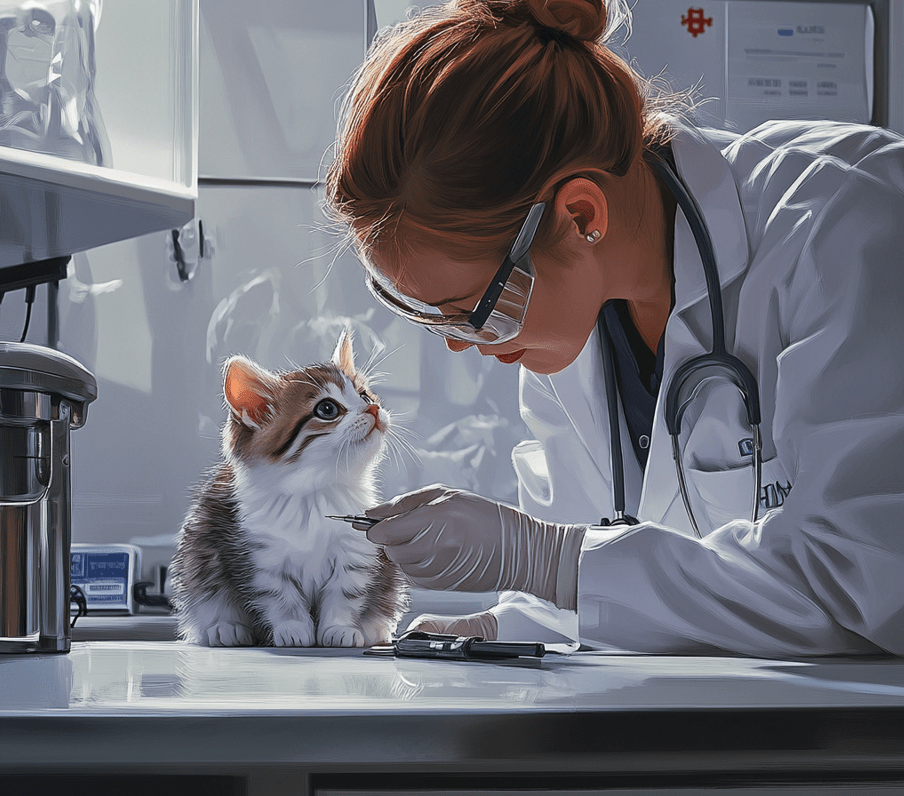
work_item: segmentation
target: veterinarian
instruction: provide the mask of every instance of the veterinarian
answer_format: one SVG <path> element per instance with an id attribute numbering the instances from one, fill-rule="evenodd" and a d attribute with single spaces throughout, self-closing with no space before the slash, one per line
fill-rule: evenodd
<path id="1" fill-rule="evenodd" d="M 381 521 L 367 531 L 417 586 L 504 594 L 493 609 L 470 617 L 426 620 L 426 626 L 504 639 L 578 640 L 586 646 L 652 653 L 726 652 L 760 656 L 904 653 L 904 139 L 882 129 L 845 123 L 775 121 L 741 136 L 698 129 L 671 111 L 603 42 L 615 23 L 599 0 L 460 0 L 403 24 L 375 43 L 353 86 L 327 184 L 328 207 L 348 226 L 374 295 L 397 313 L 445 337 L 450 351 L 469 349 L 521 367 L 520 413 L 535 438 L 515 448 L 520 510 L 450 487 L 430 486 L 367 511 Z"/>

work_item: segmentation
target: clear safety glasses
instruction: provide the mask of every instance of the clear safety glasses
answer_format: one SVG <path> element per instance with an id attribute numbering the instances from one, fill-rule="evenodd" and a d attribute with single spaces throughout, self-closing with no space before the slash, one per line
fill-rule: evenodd
<path id="1" fill-rule="evenodd" d="M 374 268 L 368 267 L 366 283 L 371 293 L 390 310 L 412 322 L 422 326 L 431 332 L 453 340 L 482 345 L 504 343 L 516 337 L 521 331 L 534 283 L 534 268 L 529 252 L 545 209 L 545 203 L 537 203 L 531 207 L 512 247 L 483 296 L 471 313 L 444 314 L 436 307 L 401 294 L 386 277 Z"/>

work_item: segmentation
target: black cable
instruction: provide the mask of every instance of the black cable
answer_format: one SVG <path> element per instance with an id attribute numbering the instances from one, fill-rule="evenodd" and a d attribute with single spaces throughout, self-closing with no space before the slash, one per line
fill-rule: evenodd
<path id="1" fill-rule="evenodd" d="M 79 586 L 73 584 L 70 588 L 70 603 L 76 603 L 78 607 L 78 612 L 75 617 L 72 618 L 70 627 L 74 628 L 77 619 L 88 614 L 87 601 L 83 591 Z"/>
<path id="2" fill-rule="evenodd" d="M 26 338 L 31 318 L 32 308 L 35 298 L 36 287 L 31 285 L 26 288 L 26 301 L 27 307 L 25 323 L 22 335 L 19 342 L 24 343 Z"/>
<path id="3" fill-rule="evenodd" d="M 179 240 L 180 235 L 179 230 L 174 229 L 171 232 L 173 247 L 174 259 L 176 263 L 178 273 L 180 280 L 184 282 L 189 281 L 190 277 L 185 259 L 183 250 Z"/>

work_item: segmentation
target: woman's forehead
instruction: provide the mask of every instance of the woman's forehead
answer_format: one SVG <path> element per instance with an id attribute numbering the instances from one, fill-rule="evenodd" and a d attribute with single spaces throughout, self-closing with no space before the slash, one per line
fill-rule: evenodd
<path id="1" fill-rule="evenodd" d="M 494 266 L 489 260 L 485 262 L 464 262 L 456 261 L 440 252 L 426 249 L 421 249 L 392 258 L 385 258 L 375 255 L 370 258 L 369 268 L 376 270 L 402 294 L 432 305 L 438 305 L 463 298 L 478 297 L 486 290 L 498 264 Z"/>

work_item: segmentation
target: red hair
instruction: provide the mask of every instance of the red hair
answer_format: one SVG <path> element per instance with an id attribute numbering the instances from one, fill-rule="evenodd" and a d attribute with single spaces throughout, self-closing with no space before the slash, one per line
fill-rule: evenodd
<path id="1" fill-rule="evenodd" d="M 532 203 L 551 199 L 558 183 L 593 168 L 621 177 L 640 159 L 646 142 L 664 136 L 664 125 L 644 97 L 644 85 L 626 63 L 599 41 L 607 26 L 607 12 L 602 0 L 454 0 L 397 26 L 374 42 L 346 100 L 336 154 L 326 179 L 326 208 L 333 218 L 348 225 L 354 242 L 365 254 L 375 248 L 389 258 L 417 243 L 440 246 L 451 255 L 468 260 L 506 251 Z M 549 212 L 535 240 L 539 249 L 551 247 L 557 234 Z"/>

